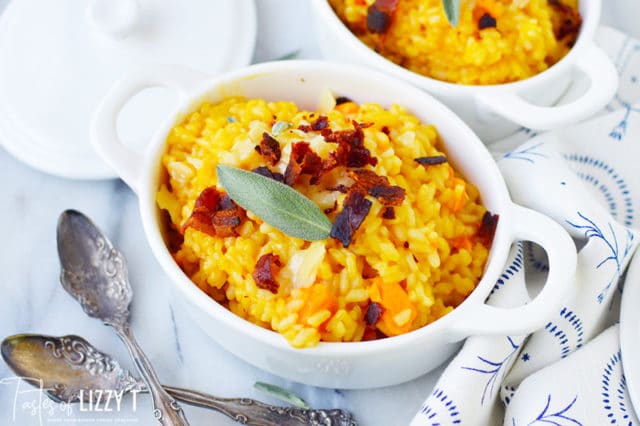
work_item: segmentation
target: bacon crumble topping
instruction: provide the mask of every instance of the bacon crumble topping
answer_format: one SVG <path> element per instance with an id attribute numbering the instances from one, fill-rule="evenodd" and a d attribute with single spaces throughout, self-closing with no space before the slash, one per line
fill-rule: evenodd
<path id="1" fill-rule="evenodd" d="M 360 226 L 369 212 L 372 204 L 373 203 L 365 198 L 365 194 L 361 191 L 350 191 L 345 199 L 342 210 L 337 216 L 330 232 L 330 236 L 340 241 L 344 247 L 348 247 L 354 234 Z"/>
<path id="2" fill-rule="evenodd" d="M 316 120 L 309 125 L 299 125 L 298 129 L 306 132 L 313 131 L 320 131 L 328 127 L 328 118 L 325 116 L 319 116 Z"/>
<path id="3" fill-rule="evenodd" d="M 274 138 L 266 132 L 263 132 L 262 137 L 261 143 L 254 148 L 260 154 L 268 161 L 273 165 L 274 165 L 280 160 L 281 156 L 281 150 L 279 142 Z"/>
<path id="4" fill-rule="evenodd" d="M 478 22 L 478 29 L 481 30 L 488 28 L 494 28 L 497 26 L 497 22 L 495 18 L 488 13 L 484 13 L 480 18 Z"/>
<path id="5" fill-rule="evenodd" d="M 395 211 L 393 207 L 388 206 L 383 210 L 382 217 L 386 219 L 395 219 L 396 215 L 395 216 Z"/>
<path id="6" fill-rule="evenodd" d="M 236 204 L 225 193 L 221 194 L 216 188 L 212 186 L 204 189 L 197 198 L 191 215 L 184 224 L 182 228 L 183 233 L 190 227 L 211 236 L 217 236 L 224 237 L 235 235 L 235 229 L 241 224 L 242 220 L 245 216 L 244 210 Z"/>
<path id="7" fill-rule="evenodd" d="M 278 282 L 275 280 L 275 276 L 282 265 L 278 255 L 270 253 L 261 256 L 256 263 L 253 274 L 254 281 L 259 288 L 265 289 L 275 294 L 278 292 L 279 286 Z"/>
<path id="8" fill-rule="evenodd" d="M 372 326 L 378 323 L 384 313 L 384 309 L 382 305 L 376 302 L 369 302 L 365 316 L 365 320 L 366 324 Z"/>
<path id="9" fill-rule="evenodd" d="M 437 155 L 439 156 L 433 156 L 419 157 L 414 159 L 414 162 L 415 161 L 421 165 L 426 166 L 437 165 L 447 163 L 448 161 L 447 157 L 442 155 Z"/>
<path id="10" fill-rule="evenodd" d="M 380 176 L 372 171 L 364 169 L 357 169 L 348 171 L 349 176 L 356 181 L 354 185 L 356 189 L 361 189 L 365 191 L 370 195 L 378 199 L 383 205 L 387 206 L 398 205 L 402 203 L 407 192 L 403 188 L 394 185 L 390 185 L 388 178 L 384 176 Z"/>
<path id="11" fill-rule="evenodd" d="M 488 211 L 487 210 L 483 216 L 481 224 L 479 229 L 477 233 L 477 238 L 487 247 L 491 246 L 496 231 L 499 218 L 499 214 L 493 214 Z"/>
<path id="12" fill-rule="evenodd" d="M 310 148 L 310 144 L 307 142 L 297 142 L 292 144 L 290 159 L 284 175 L 284 183 L 291 186 L 294 185 L 302 174 L 307 174 L 311 175 L 310 184 L 316 184 L 320 177 L 322 169 L 322 159 Z"/>
<path id="13" fill-rule="evenodd" d="M 371 156 L 370 151 L 364 147 L 364 133 L 362 129 L 369 127 L 372 124 L 363 124 L 352 121 L 354 129 L 334 131 L 328 128 L 322 130 L 322 135 L 326 142 L 337 143 L 338 147 L 334 152 L 330 153 L 329 159 L 323 162 L 323 171 L 329 171 L 338 166 L 355 167 L 363 167 L 367 165 L 376 166 L 378 159 Z"/>
<path id="14" fill-rule="evenodd" d="M 376 0 L 374 4 L 369 7 L 367 11 L 367 28 L 370 32 L 379 34 L 386 33 L 391 25 L 392 21 L 399 0 Z"/>
<path id="15" fill-rule="evenodd" d="M 353 129 L 333 131 L 328 127 L 328 120 L 326 116 L 320 116 L 309 125 L 302 125 L 297 128 L 306 132 L 313 131 L 319 131 L 327 143 L 337 143 L 337 148 L 329 154 L 329 158 L 323 160 L 311 150 L 309 143 L 304 142 L 293 143 L 289 163 L 284 175 L 284 183 L 294 185 L 302 174 L 311 174 L 310 184 L 317 184 L 321 176 L 337 167 L 358 168 L 347 173 L 355 181 L 351 187 L 341 184 L 326 189 L 333 191 L 338 191 L 347 194 L 341 211 L 335 219 L 330 235 L 342 242 L 343 246 L 347 247 L 350 243 L 353 234 L 358 228 L 370 210 L 372 203 L 364 197 L 368 194 L 376 198 L 385 206 L 400 205 L 406 196 L 406 191 L 399 186 L 391 185 L 386 177 L 378 176 L 375 172 L 360 168 L 369 165 L 375 166 L 378 161 L 364 145 L 364 129 L 374 124 L 370 123 L 360 123 L 352 121 Z M 391 209 L 384 212 L 387 218 L 395 218 L 395 211 Z M 328 213 L 335 211 L 335 207 L 327 209 Z"/>

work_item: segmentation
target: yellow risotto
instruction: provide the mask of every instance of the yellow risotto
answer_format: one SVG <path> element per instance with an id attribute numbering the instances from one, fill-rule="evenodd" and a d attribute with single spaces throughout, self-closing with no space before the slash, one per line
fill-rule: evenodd
<path id="1" fill-rule="evenodd" d="M 166 212 L 170 230 L 169 246 L 177 263 L 198 287 L 237 315 L 260 326 L 280 333 L 295 347 L 312 347 L 321 342 L 345 342 L 369 340 L 402 334 L 424 326 L 449 313 L 473 291 L 483 273 L 497 219 L 481 205 L 477 189 L 454 170 L 443 153 L 437 130 L 396 105 L 386 109 L 377 104 L 358 104 L 342 98 L 320 112 L 301 111 L 294 103 L 232 97 L 215 104 L 205 103 L 171 130 L 162 160 L 164 180 L 157 194 L 157 205 Z M 360 190 L 360 202 L 370 208 L 346 241 L 331 237 L 317 241 L 307 241 L 287 235 L 229 201 L 217 177 L 216 166 L 220 164 L 265 174 L 289 184 L 317 205 L 335 225 L 351 206 L 347 199 Z M 301 174 L 293 174 L 295 160 L 302 164 Z M 299 162 L 304 149 L 308 157 Z M 313 164 L 309 158 L 322 160 Z"/>
<path id="2" fill-rule="evenodd" d="M 545 70 L 565 56 L 575 42 L 581 23 L 576 0 L 462 0 L 460 19 L 456 28 L 449 24 L 442 6 L 442 0 L 329 0 L 337 14 L 353 33 L 372 49 L 394 62 L 414 72 L 440 80 L 457 83 L 480 85 L 505 83 L 525 79 Z"/>

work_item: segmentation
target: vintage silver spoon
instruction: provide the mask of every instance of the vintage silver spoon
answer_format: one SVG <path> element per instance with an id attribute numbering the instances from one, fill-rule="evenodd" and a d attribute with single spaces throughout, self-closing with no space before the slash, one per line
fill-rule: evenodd
<path id="1" fill-rule="evenodd" d="M 132 292 L 128 279 L 125 258 L 86 216 L 76 210 L 67 210 L 62 213 L 59 219 L 57 229 L 57 246 L 62 269 L 61 282 L 66 291 L 79 301 L 84 311 L 90 316 L 101 320 L 112 327 L 127 347 L 152 396 L 155 417 L 163 426 L 188 425 L 184 412 L 175 400 L 162 388 L 150 362 L 134 338 L 129 321 L 129 307 L 132 297 Z"/>
<path id="2" fill-rule="evenodd" d="M 91 397 L 90 390 L 111 390 L 120 394 L 135 391 L 146 392 L 147 388 L 142 381 L 132 376 L 128 370 L 122 368 L 116 360 L 101 352 L 81 337 L 75 336 L 52 337 L 48 336 L 23 334 L 5 338 L 0 347 L 2 356 L 11 369 L 19 376 L 26 378 L 36 378 L 41 381 L 28 380 L 32 385 L 41 386 L 48 396 L 55 401 L 74 402 L 88 402 Z M 176 398 L 186 403 L 215 410 L 243 424 L 259 426 L 277 425 L 282 426 L 307 425 L 356 426 L 356 423 L 348 412 L 339 409 L 319 410 L 272 406 L 248 398 L 221 398 L 190 390 L 164 386 L 165 390 Z"/>

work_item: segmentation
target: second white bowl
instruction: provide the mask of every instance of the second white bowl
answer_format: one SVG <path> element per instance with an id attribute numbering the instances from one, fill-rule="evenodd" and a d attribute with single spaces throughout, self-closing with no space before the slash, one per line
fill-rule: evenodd
<path id="1" fill-rule="evenodd" d="M 579 0 L 580 13 L 583 21 L 577 41 L 569 53 L 557 63 L 540 74 L 518 82 L 485 86 L 454 84 L 423 76 L 393 63 L 371 49 L 357 38 L 343 23 L 335 13 L 327 0 L 312 0 L 316 31 L 323 55 L 329 59 L 368 66 L 402 79 L 434 95 L 458 114 L 480 137 L 486 143 L 493 142 L 514 132 L 522 126 L 538 130 L 547 130 L 577 122 L 589 117 L 602 108 L 613 98 L 618 85 L 618 76 L 616 68 L 605 52 L 595 45 L 594 39 L 600 17 L 601 0 Z M 564 105 L 552 106 L 565 92 L 571 83 L 579 78 L 577 74 L 583 74 L 590 82 L 589 88 L 578 98 Z"/>

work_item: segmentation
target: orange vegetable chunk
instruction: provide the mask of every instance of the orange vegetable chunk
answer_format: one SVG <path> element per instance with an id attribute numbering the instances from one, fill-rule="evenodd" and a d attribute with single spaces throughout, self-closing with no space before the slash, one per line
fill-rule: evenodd
<path id="1" fill-rule="evenodd" d="M 305 302 L 305 303 L 299 312 L 299 323 L 305 323 L 308 318 L 320 311 L 324 309 L 330 311 L 332 315 L 336 312 L 338 304 L 336 296 L 332 294 L 327 286 L 321 283 L 317 283 L 305 288 L 301 288 Z"/>
<path id="2" fill-rule="evenodd" d="M 384 310 L 381 320 L 377 325 L 380 330 L 388 336 L 393 336 L 405 333 L 409 331 L 417 313 L 416 309 L 405 291 L 400 284 L 395 282 L 391 283 L 380 280 L 376 280 L 368 290 L 371 300 L 382 305 Z"/>

